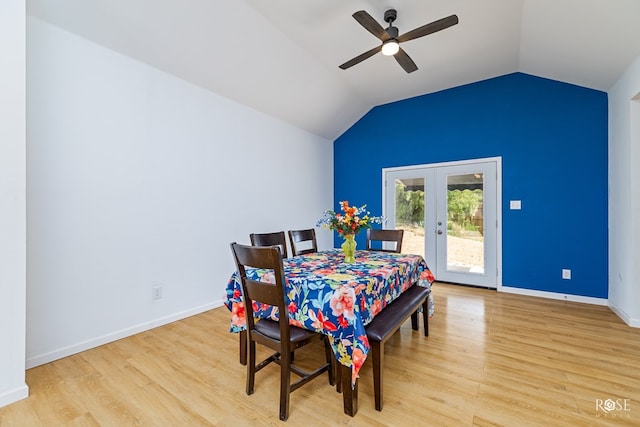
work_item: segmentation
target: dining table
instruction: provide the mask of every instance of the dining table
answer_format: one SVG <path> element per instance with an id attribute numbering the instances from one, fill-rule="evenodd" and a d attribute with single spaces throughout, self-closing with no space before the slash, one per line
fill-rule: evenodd
<path id="1" fill-rule="evenodd" d="M 283 259 L 289 324 L 327 335 L 338 363 L 342 385 L 344 412 L 354 417 L 358 407 L 358 374 L 367 357 L 370 348 L 365 328 L 368 323 L 389 304 L 411 286 L 421 286 L 430 287 L 434 277 L 422 256 L 389 252 L 360 250 L 355 252 L 355 261 L 351 263 L 344 262 L 344 254 L 341 250 L 333 249 Z M 245 334 L 245 313 L 239 276 L 236 271 L 227 282 L 225 304 L 232 314 L 230 332 Z M 278 319 L 278 307 L 261 305 L 254 308 L 254 315 L 260 318 Z M 274 276 L 266 269 L 248 269 L 247 274 L 251 279 L 267 281 Z M 424 315 L 433 315 L 433 301 L 430 295 L 429 313 Z"/>

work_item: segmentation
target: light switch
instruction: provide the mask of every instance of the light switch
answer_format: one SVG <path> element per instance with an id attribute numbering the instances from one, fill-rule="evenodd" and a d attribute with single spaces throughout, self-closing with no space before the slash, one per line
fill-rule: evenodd
<path id="1" fill-rule="evenodd" d="M 520 210 L 521 208 L 521 201 L 519 200 L 510 200 L 510 209 L 513 210 Z"/>

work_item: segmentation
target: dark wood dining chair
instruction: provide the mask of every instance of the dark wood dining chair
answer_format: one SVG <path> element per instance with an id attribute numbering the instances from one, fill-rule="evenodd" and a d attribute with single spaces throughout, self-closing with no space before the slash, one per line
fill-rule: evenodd
<path id="1" fill-rule="evenodd" d="M 302 255 L 316 252 L 318 251 L 315 231 L 314 229 L 306 229 L 302 230 L 289 230 L 288 232 L 292 253 L 293 256 Z"/>
<path id="2" fill-rule="evenodd" d="M 281 376 L 280 381 L 280 419 L 286 421 L 289 414 L 290 393 L 326 371 L 331 385 L 335 385 L 334 370 L 334 356 L 327 337 L 313 331 L 291 326 L 287 314 L 285 282 L 282 254 L 277 246 L 263 247 L 247 246 L 232 242 L 231 247 L 240 277 L 245 310 L 248 346 L 246 393 L 250 396 L 254 391 L 255 374 L 272 362 L 280 365 Z M 293 351 L 319 339 L 324 341 L 326 363 L 311 372 L 307 372 L 294 365 L 290 358 Z M 253 314 L 253 302 L 267 304 L 278 308 L 280 315 L 279 320 L 263 319 L 256 321 Z M 246 269 L 250 267 L 273 270 L 274 283 L 267 283 L 247 278 Z M 260 362 L 256 363 L 256 342 L 276 352 Z M 296 382 L 291 383 L 290 371 L 301 377 Z"/>
<path id="3" fill-rule="evenodd" d="M 394 230 L 372 229 L 367 229 L 366 244 L 366 250 L 374 250 L 395 253 L 400 253 L 402 248 L 403 233 L 405 232 L 401 229 Z M 384 246 L 384 242 L 395 243 L 394 248 L 390 249 L 386 249 Z M 379 242 L 379 247 L 374 243 L 375 242 Z"/>
<path id="4" fill-rule="evenodd" d="M 284 231 L 279 232 L 263 233 L 252 233 L 249 235 L 252 246 L 271 246 L 275 245 L 279 246 L 283 255 L 283 258 L 288 258 L 286 239 Z M 239 334 L 239 341 L 240 349 L 239 360 L 242 365 L 246 365 L 246 344 L 247 340 L 246 335 L 246 331 L 241 331 Z"/>
<path id="5" fill-rule="evenodd" d="M 288 258 L 286 239 L 284 231 L 279 232 L 265 233 L 250 233 L 250 239 L 252 246 L 271 246 L 276 245 L 280 247 L 284 258 Z M 242 365 L 246 365 L 246 349 L 243 353 L 243 346 L 246 346 L 246 333 L 244 336 L 242 331 L 241 333 L 240 340 L 240 362 Z M 291 361 L 295 360 L 293 351 L 291 355 Z"/>
<path id="6" fill-rule="evenodd" d="M 252 246 L 271 246 L 276 245 L 280 246 L 281 252 L 284 258 L 288 258 L 286 239 L 284 231 L 279 232 L 263 233 L 252 233 L 249 235 Z"/>

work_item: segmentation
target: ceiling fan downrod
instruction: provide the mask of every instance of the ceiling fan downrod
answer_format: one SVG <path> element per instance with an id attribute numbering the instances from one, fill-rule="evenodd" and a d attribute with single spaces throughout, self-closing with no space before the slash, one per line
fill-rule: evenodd
<path id="1" fill-rule="evenodd" d="M 384 19 L 389 25 L 387 29 L 385 30 L 391 39 L 396 39 L 398 36 L 398 28 L 393 26 L 393 22 L 397 19 L 397 11 L 394 9 L 390 9 L 384 12 Z"/>

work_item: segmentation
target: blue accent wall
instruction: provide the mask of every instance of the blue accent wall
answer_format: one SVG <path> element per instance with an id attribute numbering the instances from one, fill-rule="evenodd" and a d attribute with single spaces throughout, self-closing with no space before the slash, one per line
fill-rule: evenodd
<path id="1" fill-rule="evenodd" d="M 353 205 L 366 204 L 373 215 L 382 214 L 382 168 L 502 156 L 502 249 L 503 285 L 535 290 L 602 298 L 608 297 L 607 184 L 608 104 L 607 93 L 520 73 L 515 73 L 467 85 L 375 107 L 334 142 L 334 209 L 339 209 L 339 200 L 348 200 Z M 509 210 L 510 199 L 522 200 L 522 210 Z M 561 268 L 571 268 L 572 280 L 561 280 Z M 364 236 L 361 232 L 358 238 L 359 248 L 364 246 Z M 340 244 L 336 236 L 336 247 Z"/>

